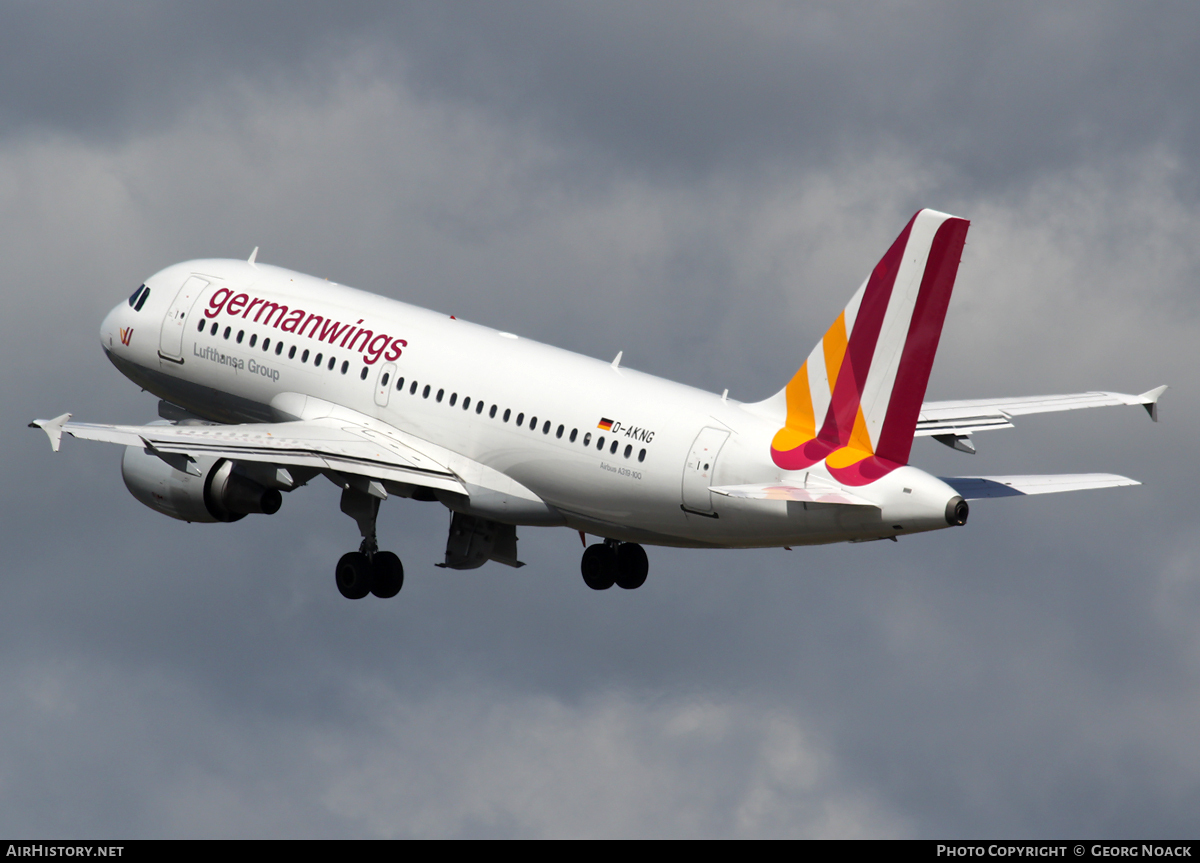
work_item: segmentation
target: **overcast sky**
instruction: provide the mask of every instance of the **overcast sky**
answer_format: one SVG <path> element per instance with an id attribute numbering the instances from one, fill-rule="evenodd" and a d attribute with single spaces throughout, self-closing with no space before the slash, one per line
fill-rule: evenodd
<path id="1" fill-rule="evenodd" d="M 1067 5 L 697 3 L 155 4 L 7 3 L 0 10 L 0 260 L 4 264 L 0 442 L 7 454 L 0 491 L 0 834 L 31 837 L 866 836 L 959 837 L 1193 837 L 1200 803 L 1200 536 L 1195 509 L 1200 303 L 1200 122 L 1195 99 L 1200 11 L 1193 3 Z M 449 516 L 440 505 L 390 499 L 380 511 L 381 544 L 404 557 L 407 584 L 395 600 L 347 602 L 335 590 L 332 564 L 359 540 L 328 482 L 288 495 L 279 514 L 226 525 L 183 525 L 142 507 L 123 488 L 117 448 L 68 440 L 57 456 L 27 421 L 70 411 L 83 421 L 153 420 L 157 404 L 105 361 L 97 340 L 102 315 L 157 269 L 191 257 L 246 256 L 315 274 L 607 359 L 751 402 L 780 389 L 914 211 L 926 205 L 973 221 L 928 397 L 961 398 L 1170 386 L 1156 426 L 1136 407 L 1032 418 L 978 438 L 975 458 L 918 440 L 912 462 L 940 474 L 1110 471 L 1142 480 L 1137 488 L 975 503 L 968 527 L 889 542 L 756 552 L 650 549 L 651 577 L 639 591 L 590 592 L 579 577 L 579 536 L 564 529 L 520 529 L 522 569 L 438 570 Z"/>

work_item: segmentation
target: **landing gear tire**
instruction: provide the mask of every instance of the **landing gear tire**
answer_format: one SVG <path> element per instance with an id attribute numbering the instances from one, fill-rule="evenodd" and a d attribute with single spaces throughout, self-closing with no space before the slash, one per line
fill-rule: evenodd
<path id="1" fill-rule="evenodd" d="M 636 589 L 645 583 L 648 571 L 648 558 L 643 548 L 638 543 L 623 543 L 616 549 L 616 571 L 615 582 L 617 586 L 627 590 Z"/>
<path id="2" fill-rule="evenodd" d="M 611 588 L 616 581 L 617 569 L 617 554 L 608 544 L 595 544 L 588 547 L 584 552 L 581 563 L 581 570 L 585 584 L 594 590 L 605 590 Z"/>
<path id="3" fill-rule="evenodd" d="M 360 599 L 366 596 L 371 591 L 373 579 L 373 568 L 367 555 L 360 552 L 349 552 L 339 559 L 336 569 L 336 581 L 339 592 L 347 599 Z"/>
<path id="4" fill-rule="evenodd" d="M 397 555 L 391 552 L 383 551 L 375 554 L 371 562 L 373 579 L 369 591 L 376 597 L 385 599 L 393 597 L 401 590 L 404 580 L 403 566 Z"/>

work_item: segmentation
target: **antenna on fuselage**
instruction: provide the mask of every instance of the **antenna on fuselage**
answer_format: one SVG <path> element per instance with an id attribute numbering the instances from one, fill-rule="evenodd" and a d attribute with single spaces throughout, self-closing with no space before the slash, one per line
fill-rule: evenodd
<path id="1" fill-rule="evenodd" d="M 619 369 L 619 365 L 623 355 L 623 351 L 619 351 L 618 353 L 612 362 L 611 365 L 614 370 Z"/>
<path id="2" fill-rule="evenodd" d="M 256 257 L 259 250 L 259 246 L 255 246 L 247 261 L 247 262 L 253 266 L 256 265 Z"/>

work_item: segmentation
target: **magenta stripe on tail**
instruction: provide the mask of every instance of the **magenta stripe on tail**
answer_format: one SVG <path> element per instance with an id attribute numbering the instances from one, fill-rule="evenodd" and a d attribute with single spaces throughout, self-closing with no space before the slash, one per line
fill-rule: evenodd
<path id="1" fill-rule="evenodd" d="M 949 218 L 939 227 L 933 239 L 890 398 L 886 415 L 876 449 L 879 456 L 901 464 L 907 464 L 914 434 L 966 238 L 969 221 L 959 218 Z"/>
<path id="2" fill-rule="evenodd" d="M 844 358 L 833 390 L 827 415 L 818 437 L 842 447 L 849 442 L 881 328 L 912 228 L 920 212 L 910 221 L 872 271 L 849 340 Z"/>

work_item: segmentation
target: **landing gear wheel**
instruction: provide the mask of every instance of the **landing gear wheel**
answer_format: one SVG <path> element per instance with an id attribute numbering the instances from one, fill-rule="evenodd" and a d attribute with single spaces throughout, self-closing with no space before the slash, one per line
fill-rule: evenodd
<path id="1" fill-rule="evenodd" d="M 584 552 L 581 563 L 581 570 L 585 584 L 594 590 L 605 590 L 611 588 L 616 581 L 617 565 L 617 554 L 608 544 L 595 544 L 588 547 Z"/>
<path id="2" fill-rule="evenodd" d="M 403 566 L 397 555 L 391 552 L 376 552 L 371 562 L 373 578 L 370 591 L 374 596 L 384 599 L 394 597 L 402 588 L 404 579 Z"/>
<path id="3" fill-rule="evenodd" d="M 615 583 L 620 587 L 627 590 L 636 589 L 645 583 L 648 571 L 648 558 L 643 548 L 638 543 L 622 543 L 616 550 L 616 572 Z"/>
<path id="4" fill-rule="evenodd" d="M 349 599 L 360 599 L 364 597 L 371 591 L 372 583 L 372 569 L 371 562 L 366 555 L 360 552 L 349 552 L 340 558 L 336 568 L 336 580 L 337 586 L 342 595 Z"/>

